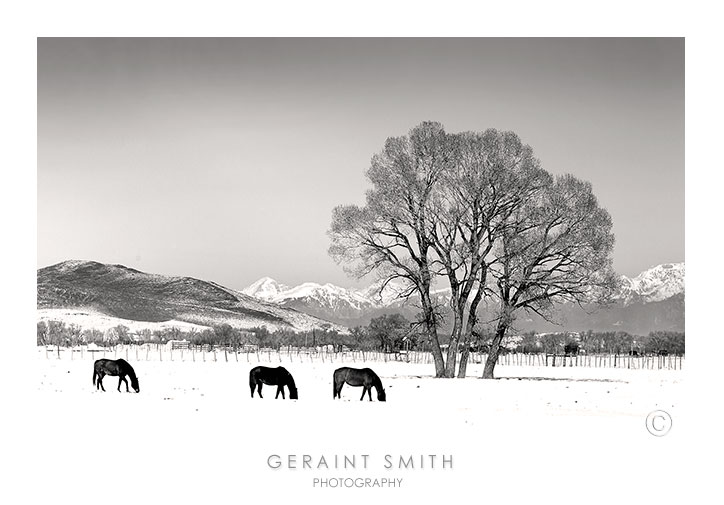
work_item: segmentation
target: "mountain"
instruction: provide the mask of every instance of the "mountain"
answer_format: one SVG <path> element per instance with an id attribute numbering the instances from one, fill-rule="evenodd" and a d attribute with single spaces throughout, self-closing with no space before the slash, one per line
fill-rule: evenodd
<path id="1" fill-rule="evenodd" d="M 329 322 L 303 313 L 255 298 L 212 282 L 188 277 L 172 277 L 141 272 L 121 265 L 109 265 L 91 261 L 78 261 L 74 260 L 39 269 L 37 273 L 37 306 L 40 320 L 57 318 L 88 327 L 122 324 L 135 328 L 143 327 L 156 328 L 160 325 L 203 328 L 226 323 L 237 328 L 247 328 L 266 326 L 269 330 L 284 329 L 303 331 L 330 326 Z M 347 331 L 342 326 L 331 325 L 339 331 Z"/>
<path id="2" fill-rule="evenodd" d="M 241 292 L 249 296 L 270 301 L 276 296 L 290 288 L 283 284 L 281 284 L 268 277 L 263 277 L 251 285 L 241 290 Z"/>
<path id="3" fill-rule="evenodd" d="M 516 328 L 520 331 L 559 331 L 563 330 L 626 331 L 630 333 L 645 334 L 655 330 L 684 331 L 685 266 L 683 262 L 655 266 L 632 278 L 621 276 L 619 292 L 614 296 L 614 302 L 608 308 L 582 307 L 572 304 L 558 305 L 555 318 L 557 325 L 548 322 L 533 314 L 520 314 L 516 322 Z M 368 324 L 371 319 L 387 313 L 398 312 L 411 320 L 419 311 L 414 300 L 405 302 L 400 299 L 399 294 L 405 291 L 401 283 L 391 283 L 380 293 L 381 283 L 377 283 L 362 289 L 348 289 L 330 284 L 305 283 L 295 287 L 286 286 L 266 276 L 242 291 L 260 299 L 298 310 L 349 327 Z M 443 305 L 449 298 L 449 288 L 433 291 L 434 296 Z M 480 320 L 491 320 L 494 316 L 494 309 L 482 307 Z"/>
<path id="4" fill-rule="evenodd" d="M 684 294 L 685 288 L 685 263 L 679 263 L 658 265 L 643 272 L 633 279 L 623 276 L 621 277 L 622 285 L 618 298 L 623 300 L 627 304 L 638 302 L 648 303 L 661 301 L 679 294 Z"/>

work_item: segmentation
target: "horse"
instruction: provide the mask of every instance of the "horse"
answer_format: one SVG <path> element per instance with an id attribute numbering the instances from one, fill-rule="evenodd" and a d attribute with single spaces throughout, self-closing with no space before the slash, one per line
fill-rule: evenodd
<path id="1" fill-rule="evenodd" d="M 131 365 L 123 359 L 112 360 L 108 359 L 99 359 L 94 362 L 93 383 L 97 389 L 101 389 L 105 392 L 102 382 L 104 375 L 119 376 L 118 391 L 120 392 L 121 382 L 125 383 L 127 392 L 130 392 L 126 376 L 130 376 L 132 389 L 137 393 L 141 392 L 138 379 Z"/>
<path id="2" fill-rule="evenodd" d="M 357 387 L 363 386 L 363 391 L 360 400 L 361 402 L 364 398 L 366 392 L 370 401 L 372 401 L 371 394 L 371 388 L 374 386 L 377 392 L 377 397 L 378 401 L 386 401 L 386 394 L 381 381 L 377 374 L 369 368 L 360 369 L 347 367 L 343 367 L 335 370 L 333 378 L 333 398 L 341 398 L 341 391 L 344 384 Z"/>
<path id="3" fill-rule="evenodd" d="M 249 383 L 251 390 L 251 396 L 253 399 L 255 389 L 257 389 L 259 397 L 263 398 L 261 393 L 263 384 L 272 385 L 277 385 L 277 392 L 275 398 L 276 400 L 280 393 L 285 400 L 284 386 L 288 386 L 290 398 L 294 400 L 298 399 L 298 392 L 292 375 L 283 367 L 272 368 L 263 366 L 257 366 L 250 371 L 249 376 Z"/>

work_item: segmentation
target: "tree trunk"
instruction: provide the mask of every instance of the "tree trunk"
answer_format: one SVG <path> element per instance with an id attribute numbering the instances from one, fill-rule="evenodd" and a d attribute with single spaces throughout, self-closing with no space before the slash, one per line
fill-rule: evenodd
<path id="1" fill-rule="evenodd" d="M 460 361 L 458 373 L 458 378 L 466 378 L 466 369 L 469 357 L 469 344 L 465 341 L 462 348 Z"/>
<path id="2" fill-rule="evenodd" d="M 445 377 L 445 365 L 443 355 L 438 343 L 432 346 L 432 352 L 434 361 L 435 369 L 435 378 L 441 378 Z"/>
<path id="3" fill-rule="evenodd" d="M 462 319 L 456 307 L 456 312 L 454 325 L 449 342 L 449 344 L 445 369 L 445 377 L 450 378 L 455 377 L 456 361 L 458 349 L 458 345 L 462 328 Z"/>
<path id="4" fill-rule="evenodd" d="M 445 364 L 440 345 L 437 333 L 436 324 L 432 307 L 428 300 L 423 297 L 424 322 L 432 345 L 432 352 L 435 368 L 435 377 L 440 378 L 445 377 Z"/>
<path id="5" fill-rule="evenodd" d="M 470 346 L 474 339 L 473 333 L 478 320 L 477 311 L 479 304 L 482 299 L 487 277 L 487 265 L 481 264 L 481 276 L 477 290 L 472 300 L 468 311 L 468 315 L 464 334 L 461 343 L 462 347 L 460 365 L 458 372 L 458 378 L 466 378 L 466 370 L 470 352 Z"/>
<path id="6" fill-rule="evenodd" d="M 496 333 L 492 341 L 490 349 L 485 365 L 482 378 L 485 379 L 494 379 L 494 369 L 501 351 L 503 337 L 507 328 L 499 325 L 496 331 Z"/>

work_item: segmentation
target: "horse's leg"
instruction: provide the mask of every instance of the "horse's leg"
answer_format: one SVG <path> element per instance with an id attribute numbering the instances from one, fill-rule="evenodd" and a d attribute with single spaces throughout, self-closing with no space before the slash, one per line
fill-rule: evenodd
<path id="1" fill-rule="evenodd" d="M 257 391 L 260 398 L 263 398 L 262 393 L 262 387 L 263 383 L 261 382 L 260 381 L 257 385 L 258 387 Z"/>
<path id="2" fill-rule="evenodd" d="M 277 391 L 275 398 L 276 399 L 278 399 L 279 394 L 281 393 L 283 399 L 285 399 L 284 387 L 283 385 L 279 385 Z"/>
<path id="3" fill-rule="evenodd" d="M 105 389 L 102 383 L 103 377 L 104 379 L 105 374 L 101 372 L 100 374 L 99 372 L 98 384 L 103 392 L 105 392 Z"/>
<path id="4" fill-rule="evenodd" d="M 254 396 L 254 392 L 256 388 L 256 384 L 250 384 L 251 394 L 252 399 Z"/>
<path id="5" fill-rule="evenodd" d="M 371 394 L 371 392 L 372 386 L 368 386 L 367 389 L 369 401 L 372 401 Z"/>
<path id="6" fill-rule="evenodd" d="M 367 386 L 363 386 L 362 395 L 360 399 L 361 402 L 364 398 L 365 394 L 367 391 Z"/>
<path id="7" fill-rule="evenodd" d="M 125 375 L 120 377 L 122 378 L 122 379 L 125 384 L 127 392 L 131 392 L 129 390 L 129 385 Z"/>

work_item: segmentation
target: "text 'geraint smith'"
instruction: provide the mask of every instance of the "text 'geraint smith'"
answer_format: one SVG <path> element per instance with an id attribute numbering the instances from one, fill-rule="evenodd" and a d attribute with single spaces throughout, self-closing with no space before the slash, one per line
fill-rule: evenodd
<path id="1" fill-rule="evenodd" d="M 306 470 L 323 469 L 365 469 L 372 468 L 375 464 L 369 454 L 337 455 L 324 455 L 294 454 L 282 455 L 272 454 L 267 459 L 267 465 L 272 469 L 283 469 L 281 468 Z M 418 454 L 396 455 L 385 454 L 382 458 L 378 458 L 377 466 L 373 468 L 395 469 L 453 469 L 453 456 L 441 454 Z"/>

